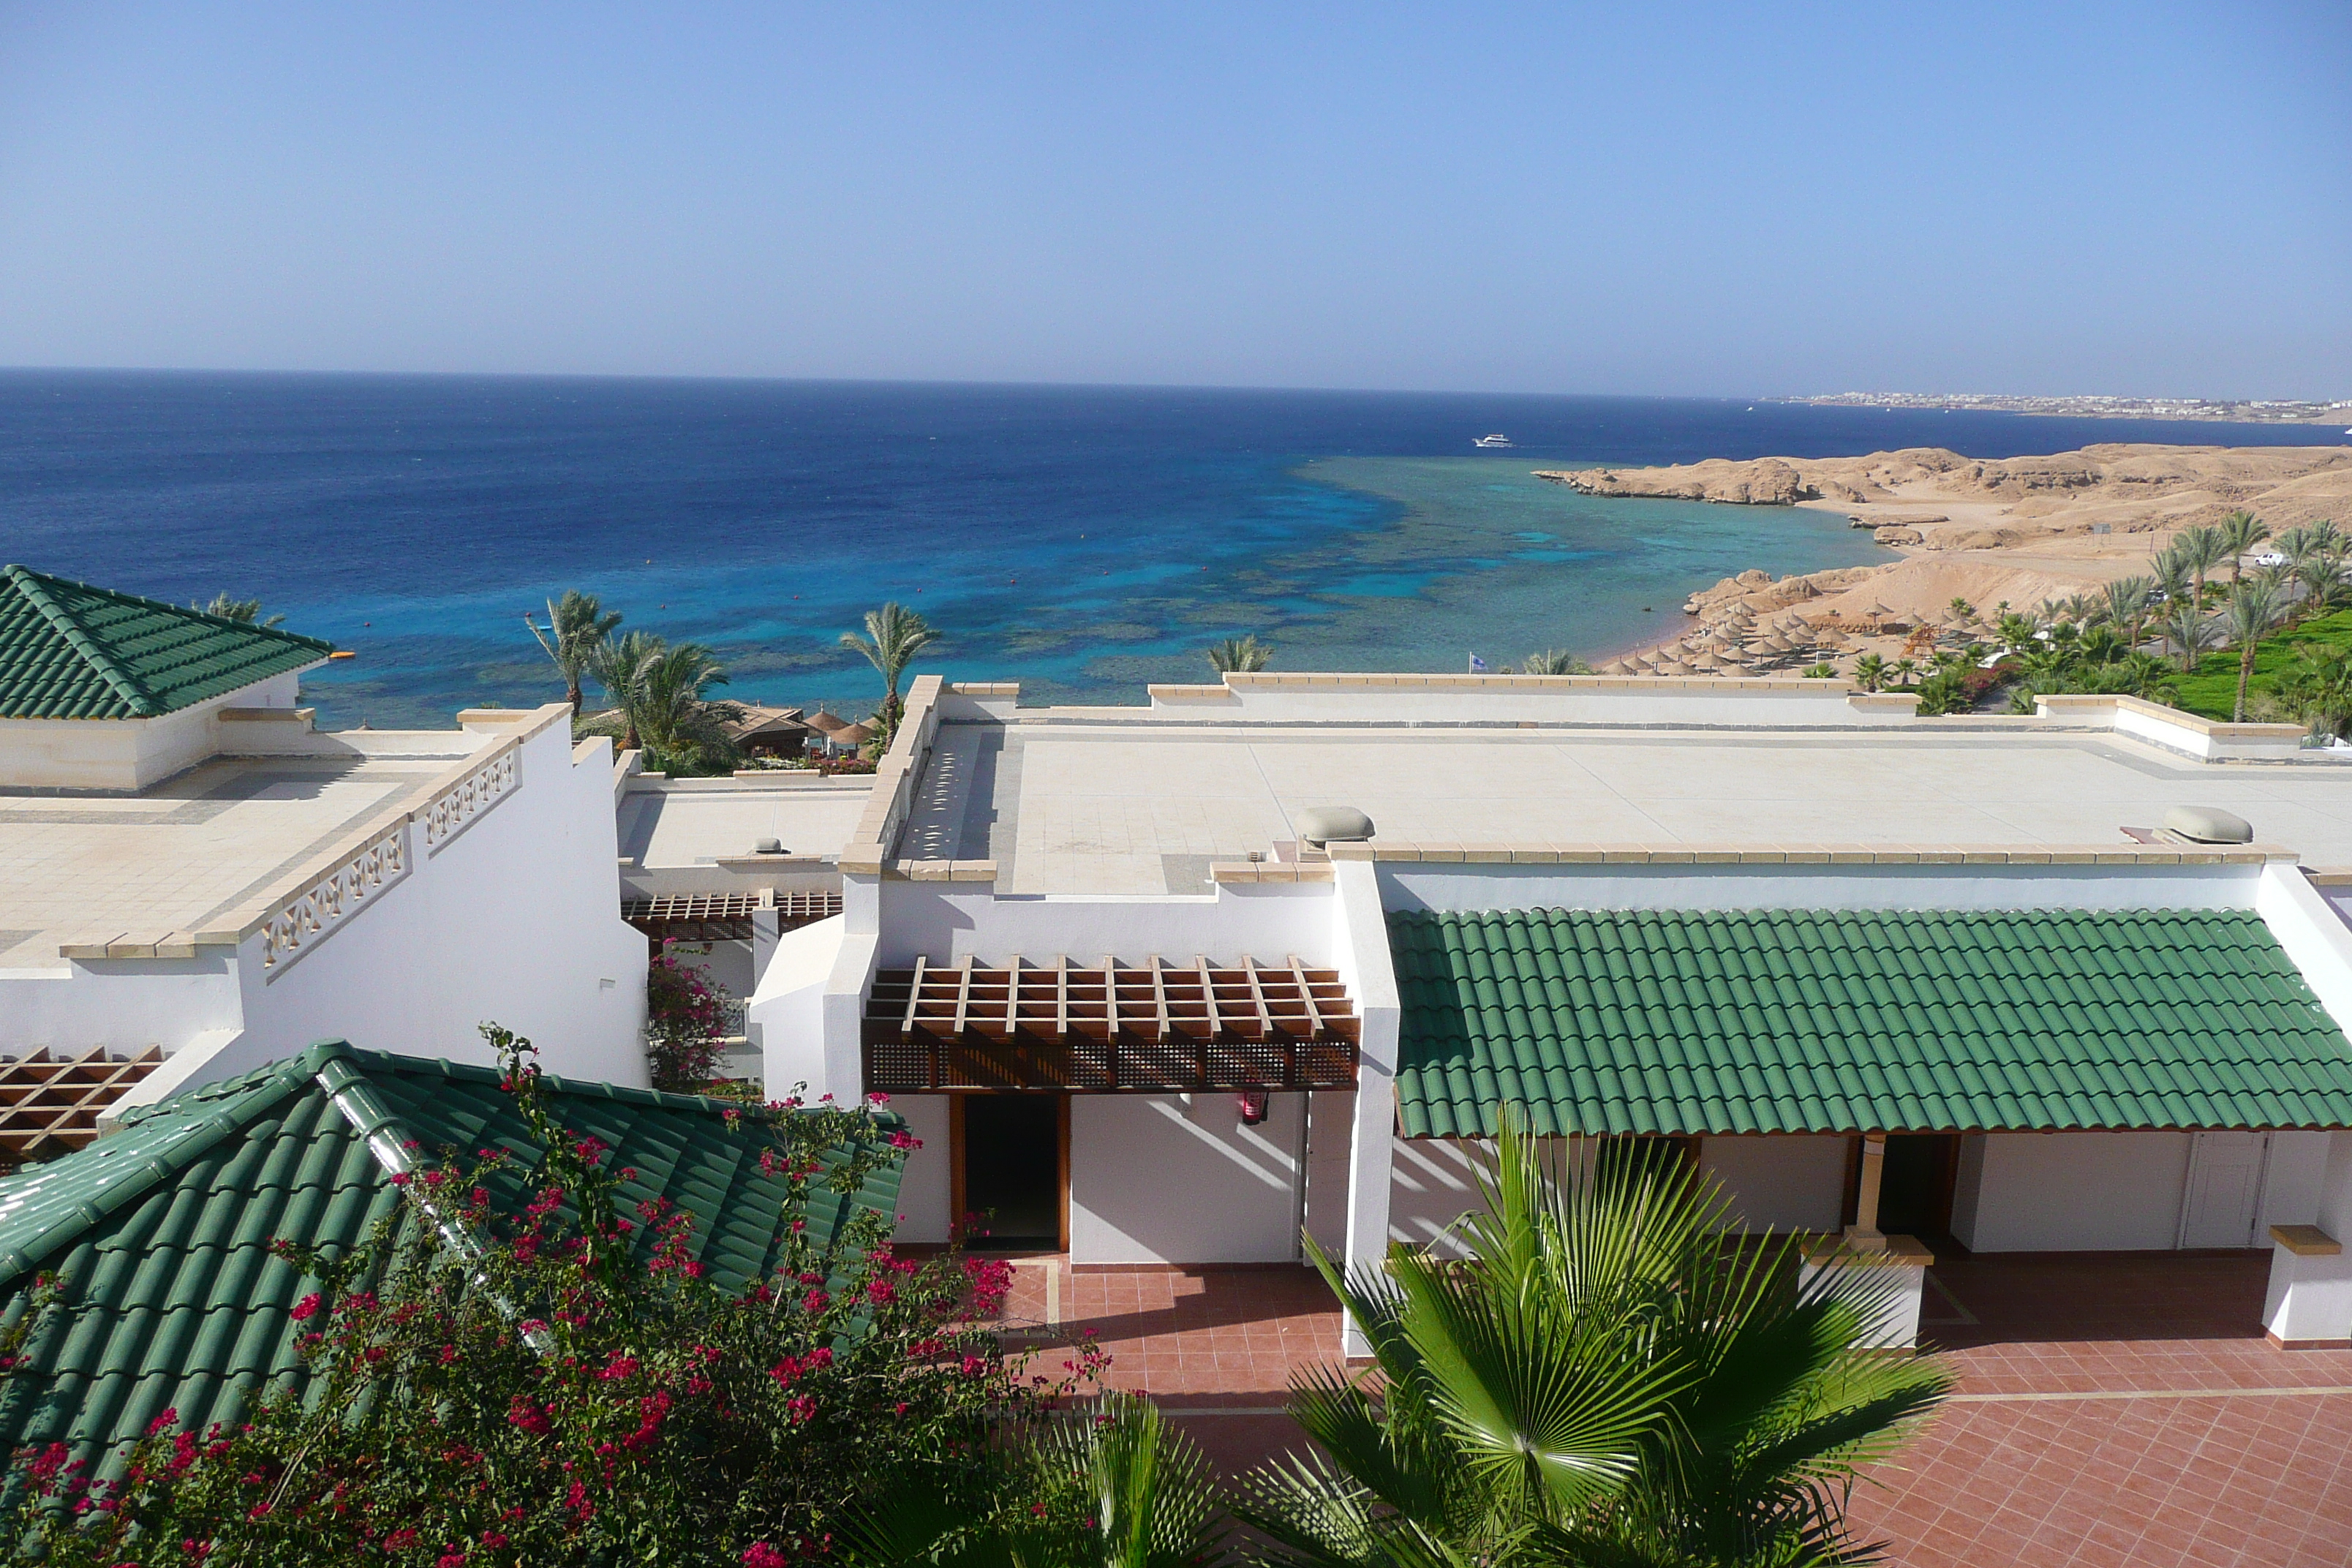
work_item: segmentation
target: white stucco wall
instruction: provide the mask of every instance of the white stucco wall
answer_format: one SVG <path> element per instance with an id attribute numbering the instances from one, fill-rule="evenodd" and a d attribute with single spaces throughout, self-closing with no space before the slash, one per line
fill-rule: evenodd
<path id="1" fill-rule="evenodd" d="M 947 1242 L 952 1220 L 950 1164 L 950 1098 L 937 1095 L 894 1095 L 887 1107 L 902 1117 L 921 1147 L 908 1153 L 901 1173 L 896 1238 L 905 1242 L 936 1244 Z"/>
<path id="2" fill-rule="evenodd" d="M 1955 1193 L 1954 1237 L 1973 1252 L 2170 1249 L 2176 1245 L 2191 1142 L 2189 1133 L 2165 1131 L 1982 1134 L 1964 1139 Z"/>
<path id="3" fill-rule="evenodd" d="M 2273 1225 L 2316 1224 L 2320 1207 L 2324 1179 L 2334 1135 L 2324 1131 L 2291 1131 L 2272 1133 L 2264 1175 L 2263 1209 L 2258 1232 Z"/>
<path id="4" fill-rule="evenodd" d="M 1841 1225 L 1849 1141 L 1841 1135 L 1804 1136 L 1710 1137 L 1701 1141 L 1700 1167 L 1722 1184 L 1742 1225 L 1749 1230 L 1835 1232 Z"/>
<path id="5" fill-rule="evenodd" d="M 432 854 L 411 826 L 410 868 L 275 972 L 263 968 L 261 935 L 247 936 L 230 961 L 226 950 L 203 950 L 195 960 L 77 960 L 62 995 L 96 1027 L 115 1028 L 120 1007 L 153 1011 L 156 996 L 201 995 L 208 1005 L 202 1022 L 233 1037 L 151 1079 L 137 1097 L 236 1075 L 329 1038 L 421 1057 L 486 1062 L 494 1059 L 477 1026 L 493 1020 L 533 1040 L 547 1072 L 642 1087 L 648 1081 L 642 1043 L 646 942 L 618 916 L 609 748 L 599 742 L 575 759 L 566 725 L 552 724 L 523 742 L 517 785 Z M 234 995 L 234 1009 L 221 1018 L 214 976 Z M 194 1031 L 164 1038 L 176 1047 Z"/>
<path id="6" fill-rule="evenodd" d="M 1219 1263 L 1289 1261 L 1297 1258 L 1301 1213 L 1297 1176 L 1305 1121 L 1303 1094 L 1273 1094 L 1266 1121 L 1256 1126 L 1243 1125 L 1233 1093 L 1208 1092 L 1191 1096 L 1077 1095 L 1071 1101 L 1071 1259 L 1073 1263 Z"/>
<path id="7" fill-rule="evenodd" d="M 1396 1138 L 1391 1139 L 1391 1180 L 1388 1218 L 1389 1239 L 1418 1247 L 1433 1247 L 1441 1256 L 1464 1257 L 1466 1251 L 1449 1230 L 1465 1212 L 1484 1206 L 1476 1190 L 1476 1173 L 1483 1161 L 1492 1159 L 1490 1141 Z"/>
<path id="8" fill-rule="evenodd" d="M 1332 883 L 1221 884 L 1214 895 L 1139 897 L 1074 895 L 998 897 L 993 884 L 885 879 L 878 884 L 880 964 L 901 967 L 924 955 L 934 964 L 953 964 L 968 956 L 996 963 L 1015 953 L 1049 963 L 1056 953 L 1091 964 L 1107 953 L 1133 963 L 1160 953 L 1171 964 L 1189 963 L 1195 953 L 1227 962 L 1246 954 L 1277 963 L 1294 952 L 1308 964 L 1332 963 Z"/>
<path id="9" fill-rule="evenodd" d="M 856 1082 L 835 1083 L 829 1075 L 824 1031 L 825 993 L 844 942 L 845 917 L 836 916 L 781 933 L 747 1007 L 747 1025 L 762 1057 L 765 1093 L 779 1099 L 804 1085 L 811 1100 L 831 1092 L 846 1102 L 863 1091 Z"/>
<path id="10" fill-rule="evenodd" d="M 0 784 L 24 788 L 124 792 L 138 790 L 178 773 L 216 754 L 236 754 L 240 748 L 224 738 L 247 730 L 248 726 L 222 724 L 217 717 L 224 708 L 291 708 L 296 699 L 299 671 L 274 676 L 169 713 L 145 719 L 103 720 L 0 719 Z"/>

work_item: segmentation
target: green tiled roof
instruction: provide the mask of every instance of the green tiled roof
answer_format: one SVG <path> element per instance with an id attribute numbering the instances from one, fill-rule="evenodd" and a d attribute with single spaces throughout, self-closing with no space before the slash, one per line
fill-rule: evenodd
<path id="1" fill-rule="evenodd" d="M 1535 1131 L 1545 1134 L 1711 1133 L 2352 1127 L 2352 1047 L 2256 914 L 2232 910 L 1962 912 L 1605 912 L 1551 910 L 1389 916 L 1402 1012 L 1398 1095 L 1408 1136 L 1489 1135 L 1505 1100 L 1522 1107 Z"/>
<path id="2" fill-rule="evenodd" d="M 23 1349 L 29 1363 L 0 1389 L 0 1455 L 18 1446 L 65 1439 L 85 1453 L 130 1440 L 168 1407 L 189 1427 L 235 1418 L 249 1394 L 268 1381 L 301 1375 L 289 1310 L 312 1286 L 268 1251 L 274 1238 L 296 1238 L 330 1253 L 353 1247 L 399 1205 L 389 1171 L 370 1149 L 370 1134 L 418 1144 L 417 1158 L 505 1147 L 517 1158 L 490 1183 L 494 1205 L 511 1214 L 527 1199 L 528 1172 L 541 1154 L 493 1069 L 327 1045 L 245 1077 L 185 1092 L 125 1116 L 123 1130 L 83 1150 L 0 1181 L 0 1323 L 21 1321 L 34 1278 L 49 1269 L 64 1275 L 66 1294 Z M 784 1180 L 761 1173 L 758 1155 L 770 1142 L 753 1125 L 728 1126 L 730 1102 L 549 1078 L 546 1082 L 562 1125 L 612 1145 L 611 1163 L 639 1173 L 622 1191 L 628 1204 L 665 1196 L 694 1213 L 694 1251 L 722 1288 L 739 1289 L 771 1271 L 782 1249 Z M 819 1190 L 806 1216 L 814 1237 L 830 1242 L 862 1208 L 889 1215 L 897 1199 L 899 1163 L 891 1162 L 851 1202 Z"/>
<path id="3" fill-rule="evenodd" d="M 279 674 L 310 667 L 333 652 L 330 642 L 62 579 L 13 564 L 0 567 L 0 718 L 121 719 L 161 715 Z"/>

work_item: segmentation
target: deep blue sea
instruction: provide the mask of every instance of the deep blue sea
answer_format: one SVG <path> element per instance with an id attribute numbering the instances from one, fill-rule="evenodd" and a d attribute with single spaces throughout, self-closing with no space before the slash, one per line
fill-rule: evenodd
<path id="1" fill-rule="evenodd" d="M 1736 401 L 643 379 L 0 372 L 0 559 L 181 603 L 228 590 L 358 654 L 306 681 L 325 726 L 444 724 L 461 705 L 544 701 L 561 691 L 521 617 L 569 586 L 596 592 L 633 626 L 712 644 L 734 676 L 726 695 L 866 711 L 879 693 L 872 669 L 835 643 L 866 609 L 894 596 L 920 609 L 946 636 L 929 668 L 962 679 L 1020 679 L 1026 701 L 1141 701 L 1146 681 L 1208 679 L 1207 643 L 1252 630 L 1276 646 L 1276 668 L 1461 670 L 1473 651 L 1498 666 L 1543 647 L 1601 654 L 1673 629 L 1687 592 L 1751 565 L 1783 573 L 1892 558 L 1831 512 L 1588 499 L 1528 476 L 1538 467 L 1843 454 L 1927 444 L 1995 458 L 2132 439 L 2276 445 L 2344 441 L 2337 428 L 2044 419 L 1988 414 L 1822 409 Z M 1483 454 L 1470 443 L 1489 431 L 1510 436 L 1512 450 Z"/>

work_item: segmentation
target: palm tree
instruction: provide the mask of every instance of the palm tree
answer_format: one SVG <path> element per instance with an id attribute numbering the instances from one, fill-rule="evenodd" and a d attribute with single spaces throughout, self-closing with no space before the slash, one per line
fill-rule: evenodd
<path id="1" fill-rule="evenodd" d="M 2176 547 L 2168 547 L 2152 558 L 2151 568 L 2157 594 L 2168 606 L 2189 596 L 2193 570 L 2186 552 Z"/>
<path id="2" fill-rule="evenodd" d="M 2248 687 L 2261 640 L 2277 618 L 2281 596 L 2274 582 L 2263 575 L 2236 584 L 2227 614 L 2227 631 L 2241 654 L 2232 721 L 2243 722 Z"/>
<path id="3" fill-rule="evenodd" d="M 1882 689 L 1888 677 L 1888 667 L 1883 657 L 1875 653 L 1869 653 L 1862 656 L 1856 662 L 1853 671 L 1853 678 L 1865 692 L 1876 692 Z"/>
<path id="4" fill-rule="evenodd" d="M 1261 642 L 1254 632 L 1239 638 L 1229 638 L 1212 645 L 1206 651 L 1213 670 L 1219 673 L 1261 671 L 1266 668 L 1275 649 L 1273 645 Z"/>
<path id="5" fill-rule="evenodd" d="M 2352 650 L 2326 645 L 2295 644 L 2295 662 L 2281 674 L 2273 690 L 2281 703 L 2316 735 L 2341 737 L 2352 731 Z"/>
<path id="6" fill-rule="evenodd" d="M 587 673 L 601 686 L 619 715 L 624 729 L 623 750 L 642 750 L 640 718 L 644 707 L 643 681 L 646 671 L 659 659 L 667 645 L 661 637 L 645 632 L 634 631 L 597 643 L 588 652 Z"/>
<path id="7" fill-rule="evenodd" d="M 1671 1158 L 1653 1159 L 1606 1142 L 1588 1176 L 1575 1152 L 1550 1163 L 1513 1119 L 1507 1121 L 1492 1171 L 1479 1178 L 1486 1208 L 1459 1223 L 1473 1268 L 1404 1249 L 1346 1279 L 1310 1238 L 1311 1257 L 1370 1340 L 1380 1367 L 1380 1404 L 1339 1369 L 1319 1368 L 1294 1381 L 1290 1411 L 1321 1452 L 1265 1467 L 1242 1479 L 1235 1513 L 1276 1544 L 1286 1568 L 1466 1568 L 1475 1563 L 1734 1564 L 1847 1562 L 1859 1554 L 1843 1523 L 1843 1491 L 1861 1465 L 1886 1454 L 1943 1396 L 1948 1382 L 1936 1357 L 1874 1354 L 1870 1327 L 1891 1290 L 1886 1269 L 1828 1267 L 1799 1287 L 1799 1238 L 1737 1236 L 1721 1187 Z"/>
<path id="8" fill-rule="evenodd" d="M 527 612 L 524 621 L 565 680 L 567 700 L 576 719 L 583 705 L 583 677 L 587 674 L 598 647 L 607 640 L 624 619 L 620 612 L 603 613 L 598 596 L 567 589 L 560 601 L 548 601 L 549 625 L 542 629 Z"/>
<path id="9" fill-rule="evenodd" d="M 2209 525 L 2188 530 L 2176 536 L 2170 548 L 2180 552 L 2189 569 L 2192 579 L 2191 601 L 2201 615 L 2207 575 L 2228 556 L 2227 539 L 2221 528 Z"/>
<path id="10" fill-rule="evenodd" d="M 1591 667 L 1583 660 L 1564 650 L 1548 649 L 1526 657 L 1521 668 L 1524 674 L 1555 676 L 1591 674 Z"/>
<path id="11" fill-rule="evenodd" d="M 2012 613 L 2002 615 L 1994 626 L 1994 635 L 2003 652 L 2014 655 L 2026 651 L 2036 645 L 2039 627 L 2033 618 L 2026 616 Z"/>
<path id="12" fill-rule="evenodd" d="M 1891 668 L 1891 673 L 1898 688 L 1906 689 L 1913 686 L 1919 668 L 1916 659 L 1909 658 L 1903 658 L 1896 660 Z"/>
<path id="13" fill-rule="evenodd" d="M 1962 596 L 1956 595 L 1948 602 L 1948 611 L 1952 617 L 1953 625 L 1964 626 L 1974 620 L 1976 613 L 1974 606 Z"/>
<path id="14" fill-rule="evenodd" d="M 735 709 L 735 704 L 712 703 L 705 695 L 707 688 L 729 683 L 729 675 L 706 646 L 692 642 L 661 647 L 641 668 L 637 682 L 637 708 L 632 721 L 652 745 L 672 754 L 688 748 L 724 744 L 716 728 L 716 720 Z"/>
<path id="15" fill-rule="evenodd" d="M 2259 543 L 2270 537 L 2270 530 L 2249 511 L 2240 509 L 2228 513 L 2218 526 L 2221 547 L 2231 568 L 2231 580 L 2234 588 L 2240 575 L 2242 559 Z"/>
<path id="16" fill-rule="evenodd" d="M 236 599 L 225 591 L 220 593 L 207 605 L 191 604 L 190 607 L 209 615 L 237 623 L 268 628 L 280 627 L 286 617 L 281 614 L 263 618 L 260 614 L 262 604 L 261 599 Z"/>
<path id="17" fill-rule="evenodd" d="M 900 711 L 899 681 L 908 665 L 916 656 L 940 640 L 940 634 L 920 616 L 894 601 L 865 615 L 866 637 L 853 632 L 841 634 L 839 645 L 861 653 L 885 677 L 886 697 L 880 714 L 880 728 L 886 731 L 894 730 Z"/>
<path id="18" fill-rule="evenodd" d="M 2161 624 L 2166 636 L 2179 654 L 2183 673 L 2194 673 L 2199 658 L 2205 648 L 2213 645 L 2217 629 L 2200 613 L 2193 601 L 2173 603 Z"/>
<path id="19" fill-rule="evenodd" d="M 1056 1423 L 1011 1461 L 1016 1471 L 992 1508 L 943 1471 L 933 1489 L 901 1491 L 887 1510 L 853 1521 L 840 1553 L 845 1568 L 1213 1568 L 1224 1558 L 1210 1468 L 1201 1451 L 1148 1401 L 1113 1392 Z"/>
<path id="20" fill-rule="evenodd" d="M 2105 616 L 2116 629 L 2129 628 L 2131 647 L 2137 647 L 2141 640 L 2141 631 L 2155 587 L 2153 580 L 2146 576 L 2133 576 L 2112 581 L 2105 585 L 2104 595 Z"/>

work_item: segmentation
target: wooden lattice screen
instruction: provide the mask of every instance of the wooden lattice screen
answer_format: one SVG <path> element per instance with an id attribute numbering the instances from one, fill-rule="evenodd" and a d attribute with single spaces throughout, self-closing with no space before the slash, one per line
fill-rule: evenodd
<path id="1" fill-rule="evenodd" d="M 623 900 L 623 919 L 651 938 L 692 942 L 751 940 L 754 911 L 770 906 L 776 910 L 780 930 L 790 930 L 840 914 L 843 905 L 839 891 L 779 891 L 772 893 L 772 907 L 762 903 L 760 892 L 676 895 Z"/>
<path id="2" fill-rule="evenodd" d="M 71 1058 L 54 1057 L 44 1048 L 15 1060 L 0 1062 L 0 1163 L 8 1166 L 48 1159 L 86 1146 L 95 1139 L 98 1116 L 163 1062 L 162 1051 L 152 1046 L 133 1058 L 110 1058 L 100 1048 Z"/>
<path id="3" fill-rule="evenodd" d="M 866 1086 L 885 1091 L 1020 1089 L 1100 1092 L 1186 1092 L 1213 1089 L 1349 1088 L 1355 1083 L 1360 1022 L 1335 970 L 1307 967 L 1294 957 L 1276 966 L 1244 957 L 1235 965 L 1215 965 L 1200 957 L 1180 967 L 1155 957 L 1143 965 L 1072 968 L 1065 957 L 1047 966 L 930 966 L 879 972 L 867 998 L 863 1034 Z"/>

